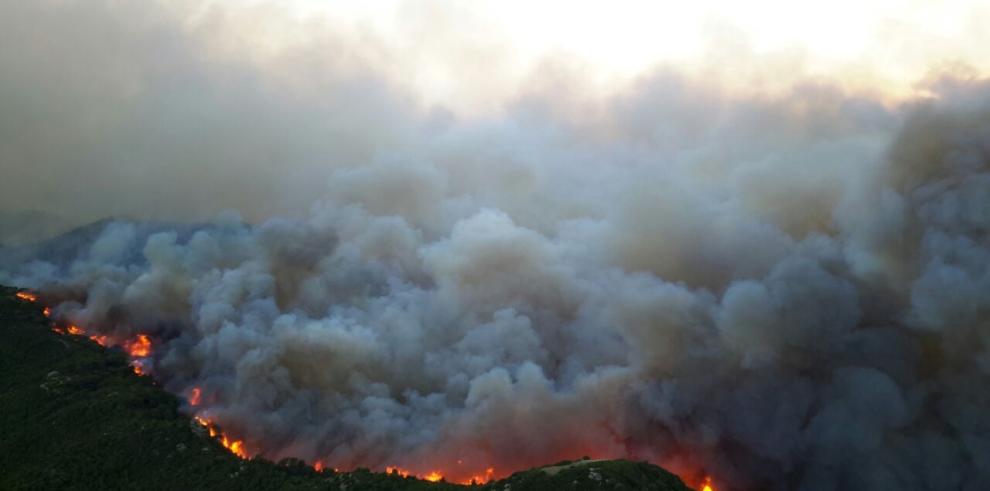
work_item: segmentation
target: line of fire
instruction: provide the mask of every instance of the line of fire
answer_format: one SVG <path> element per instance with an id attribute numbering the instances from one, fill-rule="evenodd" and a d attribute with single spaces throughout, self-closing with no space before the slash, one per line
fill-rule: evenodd
<path id="1" fill-rule="evenodd" d="M 17 297 L 23 301 L 42 304 L 44 316 L 48 317 L 52 331 L 61 335 L 82 336 L 105 348 L 120 348 L 126 353 L 133 371 L 136 375 L 153 377 L 153 371 L 149 369 L 149 362 L 153 356 L 155 342 L 146 334 L 138 334 L 128 339 L 117 339 L 101 334 L 90 334 L 95 331 L 70 323 L 62 322 L 52 317 L 52 309 L 44 305 L 37 293 L 23 290 L 16 293 Z M 203 410 L 204 393 L 201 387 L 193 387 L 185 396 L 188 406 L 193 409 L 192 419 L 207 431 L 210 437 L 215 439 L 232 454 L 242 459 L 250 459 L 263 453 L 263 449 L 252 447 L 242 439 L 231 435 L 222 429 L 222 424 L 209 415 L 207 411 Z M 417 472 L 397 466 L 389 466 L 383 469 L 385 473 L 406 477 L 411 477 L 432 482 L 447 481 L 446 475 L 451 473 L 438 468 L 424 472 Z M 507 476 L 492 467 L 488 467 L 479 472 L 468 472 L 468 476 L 455 481 L 461 484 L 472 485 L 486 483 Z M 717 491 L 712 476 L 704 476 L 692 484 L 700 491 Z M 311 465 L 318 473 L 331 468 L 335 473 L 342 470 L 320 460 L 315 460 Z M 463 463 L 459 461 L 454 464 L 458 466 Z"/>

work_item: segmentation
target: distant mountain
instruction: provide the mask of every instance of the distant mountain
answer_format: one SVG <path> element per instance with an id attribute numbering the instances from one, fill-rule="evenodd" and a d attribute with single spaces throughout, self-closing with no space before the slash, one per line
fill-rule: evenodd
<path id="1" fill-rule="evenodd" d="M 12 244 L 0 247 L 0 269 L 14 271 L 19 266 L 38 260 L 46 261 L 61 266 L 83 256 L 110 224 L 119 224 L 133 227 L 136 241 L 142 245 L 151 234 L 166 231 L 175 231 L 181 240 L 186 239 L 196 231 L 209 228 L 209 224 L 194 224 L 158 221 L 138 221 L 133 219 L 109 217 L 68 230 L 48 238 L 25 244 Z M 133 250 L 133 257 L 125 259 L 130 263 L 136 263 L 142 261 L 142 248 L 138 247 Z"/>
<path id="2" fill-rule="evenodd" d="M 131 490 L 322 490 L 345 491 L 374 490 L 442 491 L 455 490 L 515 491 L 558 490 L 631 490 L 690 491 L 676 476 L 656 466 L 639 462 L 583 460 L 532 469 L 489 484 L 472 486 L 429 482 L 410 477 L 359 470 L 352 472 L 316 471 L 294 458 L 275 463 L 260 459 L 242 460 L 232 454 L 194 422 L 179 412 L 180 401 L 147 377 L 135 375 L 121 351 L 102 347 L 85 337 L 54 333 L 39 304 L 19 300 L 15 289 L 0 286 L 0 489 L 7 490 Z M 98 233 L 99 225 L 75 230 L 80 235 Z"/>

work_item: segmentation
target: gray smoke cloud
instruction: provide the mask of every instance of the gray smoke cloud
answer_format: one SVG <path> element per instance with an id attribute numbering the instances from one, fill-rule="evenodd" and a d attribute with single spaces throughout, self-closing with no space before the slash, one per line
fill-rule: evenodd
<path id="1" fill-rule="evenodd" d="M 148 367 L 167 389 L 183 396 L 202 388 L 201 411 L 267 458 L 297 457 L 341 467 L 399 465 L 422 473 L 439 467 L 455 479 L 493 466 L 500 473 L 581 455 L 650 459 L 692 478 L 709 472 L 722 489 L 985 489 L 990 486 L 990 363 L 987 326 L 990 287 L 990 82 L 946 77 L 931 86 L 931 97 L 893 106 L 820 80 L 801 83 L 783 95 L 740 97 L 664 68 L 608 98 L 583 98 L 565 69 L 517 98 L 499 118 L 466 121 L 438 108 L 424 108 L 370 69 L 345 68 L 326 93 L 273 86 L 249 65 L 210 64 L 201 59 L 195 37 L 181 32 L 164 11 L 115 4 L 139 24 L 131 33 L 119 15 L 79 8 L 75 29 L 144 41 L 106 53 L 107 46 L 37 47 L 68 55 L 87 49 L 87 78 L 38 86 L 35 64 L 0 78 L 1 102 L 16 111 L 0 111 L 3 170 L 16 181 L 51 178 L 31 191 L 65 210 L 80 202 L 80 215 L 128 211 L 143 218 L 195 220 L 224 207 L 244 210 L 191 224 L 110 219 L 34 247 L 4 249 L 0 282 L 36 288 L 54 303 L 54 317 L 121 340 L 147 333 L 156 347 Z M 3 10 L 57 23 L 69 7 L 5 2 Z M 264 220 L 281 197 L 310 211 Z M 13 53 L 26 44 L 0 42 L 0 67 L 29 59 Z M 150 51 L 165 58 L 145 73 L 130 73 Z M 9 209 L 30 191 L 10 188 L 2 204 Z M 16 18 L 3 16 L 0 33 L 12 40 Z M 63 71 L 67 60 L 55 60 L 46 69 Z"/>

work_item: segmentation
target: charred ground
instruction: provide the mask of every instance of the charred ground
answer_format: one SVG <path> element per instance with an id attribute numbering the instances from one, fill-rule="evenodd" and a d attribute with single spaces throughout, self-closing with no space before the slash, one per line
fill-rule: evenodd
<path id="1" fill-rule="evenodd" d="M 360 470 L 352 472 L 316 471 L 300 461 L 291 459 L 276 463 L 262 459 L 242 460 L 231 454 L 179 410 L 180 400 L 156 385 L 151 378 L 135 375 L 121 351 L 102 347 L 84 337 L 53 333 L 40 306 L 15 298 L 15 288 L 0 287 L 0 490 L 45 489 L 187 489 L 374 490 L 444 490 L 463 489 L 508 490 L 591 489 L 681 491 L 689 490 L 677 477 L 652 464 L 624 461 L 561 462 L 551 466 L 524 471 L 483 486 L 464 486 Z"/>

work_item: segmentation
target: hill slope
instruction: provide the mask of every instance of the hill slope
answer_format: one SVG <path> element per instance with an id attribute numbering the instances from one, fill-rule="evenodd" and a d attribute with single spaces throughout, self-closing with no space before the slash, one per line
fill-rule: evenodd
<path id="1" fill-rule="evenodd" d="M 549 489 L 636 489 L 688 491 L 677 477 L 652 464 L 623 461 L 577 461 L 524 471 L 493 483 L 476 487 L 431 482 L 363 470 L 336 473 L 331 470 L 317 472 L 300 461 L 290 459 L 277 464 L 260 459 L 242 460 L 227 451 L 196 424 L 178 411 L 180 401 L 160 388 L 150 378 L 134 375 L 122 352 L 106 349 L 84 337 L 53 333 L 40 306 L 15 298 L 15 289 L 0 286 L 0 489 L 8 490 L 31 489 L 94 490 L 126 489 L 351 490 L 430 490 L 476 489 L 521 491 Z"/>

